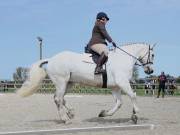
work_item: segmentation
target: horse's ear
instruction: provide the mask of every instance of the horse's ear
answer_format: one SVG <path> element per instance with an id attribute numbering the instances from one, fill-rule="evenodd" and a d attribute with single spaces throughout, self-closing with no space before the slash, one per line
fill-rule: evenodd
<path id="1" fill-rule="evenodd" d="M 158 43 L 154 43 L 152 47 L 151 48 L 152 51 L 153 49 L 156 45 Z"/>

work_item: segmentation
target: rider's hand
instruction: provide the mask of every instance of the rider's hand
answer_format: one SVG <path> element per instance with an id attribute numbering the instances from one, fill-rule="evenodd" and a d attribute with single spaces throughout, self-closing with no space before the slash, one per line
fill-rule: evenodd
<path id="1" fill-rule="evenodd" d="M 116 49 L 117 46 L 115 42 L 112 42 L 113 47 L 115 47 Z"/>

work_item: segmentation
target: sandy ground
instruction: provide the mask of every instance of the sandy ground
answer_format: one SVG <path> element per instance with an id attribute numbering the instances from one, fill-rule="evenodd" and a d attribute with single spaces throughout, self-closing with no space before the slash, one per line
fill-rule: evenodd
<path id="1" fill-rule="evenodd" d="M 104 109 L 109 109 L 115 104 L 111 95 L 67 95 L 65 98 L 69 107 L 74 109 L 75 114 L 75 118 L 73 119 L 71 124 L 65 125 L 58 120 L 58 115 L 56 107 L 54 103 L 52 94 L 36 94 L 27 98 L 21 98 L 14 94 L 0 94 L 0 132 L 17 131 L 39 130 L 46 129 L 54 129 L 86 127 L 108 126 L 117 125 L 131 125 L 133 124 L 130 118 L 132 113 L 132 105 L 130 99 L 126 96 L 123 95 L 123 105 L 117 113 L 110 117 L 102 118 L 97 117 L 100 111 Z M 160 98 L 158 99 L 154 97 L 137 97 L 138 103 L 140 110 L 138 114 L 139 119 L 137 124 L 153 124 L 156 126 L 154 130 L 145 129 L 133 130 L 114 130 L 95 132 L 91 132 L 71 133 L 65 134 L 68 135 L 76 134 L 81 135 L 115 135 L 119 134 L 132 135 L 179 135 L 180 133 L 180 98 L 176 97 L 165 97 L 164 99 Z"/>

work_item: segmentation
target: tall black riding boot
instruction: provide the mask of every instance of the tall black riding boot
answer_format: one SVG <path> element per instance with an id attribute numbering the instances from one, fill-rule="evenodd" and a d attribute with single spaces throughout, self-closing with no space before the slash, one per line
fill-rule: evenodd
<path id="1" fill-rule="evenodd" d="M 99 74 L 103 72 L 105 71 L 102 69 L 103 64 L 106 63 L 106 62 L 108 58 L 104 53 L 102 53 L 99 58 L 97 62 L 97 66 L 96 66 L 94 74 Z"/>

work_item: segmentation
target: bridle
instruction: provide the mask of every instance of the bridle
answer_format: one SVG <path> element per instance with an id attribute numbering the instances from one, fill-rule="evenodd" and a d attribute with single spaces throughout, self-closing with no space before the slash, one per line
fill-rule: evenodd
<path id="1" fill-rule="evenodd" d="M 152 49 L 149 44 L 149 49 L 148 50 L 143 57 L 139 58 L 138 60 L 142 65 L 143 66 L 150 64 L 154 64 L 153 63 L 150 58 L 151 54 L 150 53 Z M 148 57 L 145 64 L 144 62 L 143 64 L 143 59 L 147 54 L 148 56 Z"/>
<path id="2" fill-rule="evenodd" d="M 135 65 L 141 66 L 145 66 L 149 64 L 153 64 L 153 63 L 150 59 L 150 52 L 152 49 L 150 46 L 149 44 L 149 49 L 148 50 L 143 57 L 139 58 L 136 57 L 128 52 L 117 46 L 115 47 L 127 54 L 138 61 L 135 62 Z M 143 63 L 144 56 L 145 58 L 148 54 L 148 57 L 145 63 Z M 139 63 L 138 64 L 138 62 L 139 62 Z"/>

